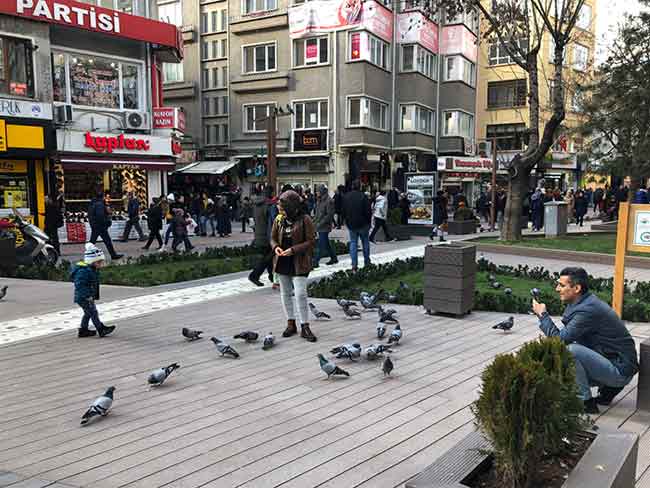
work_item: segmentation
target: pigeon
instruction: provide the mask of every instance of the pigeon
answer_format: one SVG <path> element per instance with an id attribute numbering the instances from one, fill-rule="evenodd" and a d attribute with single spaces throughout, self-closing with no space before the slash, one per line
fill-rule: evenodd
<path id="1" fill-rule="evenodd" d="M 500 282 L 496 281 L 494 282 L 492 282 L 491 285 L 494 289 L 498 289 L 502 286 Z"/>
<path id="2" fill-rule="evenodd" d="M 513 290 L 510 288 L 508 287 L 504 289 L 504 293 L 507 295 L 512 295 Z"/>
<path id="3" fill-rule="evenodd" d="M 384 323 L 380 322 L 378 322 L 377 325 L 376 330 L 377 328 L 377 336 L 380 340 L 381 339 L 385 336 L 386 331 L 386 327 Z"/>
<path id="4" fill-rule="evenodd" d="M 410 289 L 409 285 L 405 283 L 402 281 L 400 281 L 399 284 L 399 289 L 404 290 L 408 290 Z"/>
<path id="5" fill-rule="evenodd" d="M 152 372 L 148 378 L 148 383 L 153 386 L 161 386 L 164 382 L 171 374 L 176 369 L 180 368 L 180 364 L 176 363 L 169 364 L 169 366 L 157 369 Z"/>
<path id="6" fill-rule="evenodd" d="M 309 303 L 309 306 L 313 314 L 317 320 L 327 320 L 331 319 L 331 316 L 325 312 L 319 311 L 313 303 Z"/>
<path id="7" fill-rule="evenodd" d="M 273 347 L 275 342 L 275 337 L 271 332 L 264 337 L 262 349 L 267 350 Z"/>
<path id="8" fill-rule="evenodd" d="M 251 331 L 243 331 L 238 334 L 233 336 L 234 339 L 243 339 L 247 342 L 254 342 L 258 340 L 259 334 L 255 332 Z"/>
<path id="9" fill-rule="evenodd" d="M 115 387 L 110 386 L 103 395 L 95 399 L 88 409 L 83 415 L 81 419 L 81 425 L 85 425 L 93 418 L 97 416 L 105 416 L 108 414 L 113 402 L 113 398 Z"/>
<path id="10" fill-rule="evenodd" d="M 356 318 L 361 318 L 361 314 L 358 310 L 353 308 L 351 306 L 347 306 L 342 308 L 347 318 L 351 318 L 349 319 Z"/>
<path id="11" fill-rule="evenodd" d="M 383 356 L 383 353 L 386 352 L 391 353 L 392 351 L 388 346 L 381 344 L 372 344 L 365 349 L 366 359 L 371 360 L 378 358 L 379 356 Z"/>
<path id="12" fill-rule="evenodd" d="M 328 379 L 333 375 L 344 375 L 350 377 L 349 373 L 345 371 L 339 367 L 333 362 L 326 359 L 322 354 L 318 354 L 321 369 L 327 374 Z"/>
<path id="13" fill-rule="evenodd" d="M 496 281 L 496 276 L 494 274 L 490 274 L 488 275 L 488 279 L 491 283 L 492 282 Z"/>
<path id="14" fill-rule="evenodd" d="M 357 358 L 359 358 L 361 353 L 361 345 L 358 343 L 354 343 L 352 344 L 344 344 L 331 349 L 331 353 L 336 355 L 337 359 L 347 358 L 353 361 Z"/>
<path id="15" fill-rule="evenodd" d="M 401 328 L 399 324 L 397 324 L 391 333 L 389 337 L 388 342 L 390 344 L 398 344 L 402 337 L 402 332 Z"/>
<path id="16" fill-rule="evenodd" d="M 384 323 L 391 323 L 396 324 L 400 322 L 393 316 L 398 312 L 394 309 L 383 309 L 380 305 L 378 309 L 377 308 L 379 318 L 379 322 Z"/>
<path id="17" fill-rule="evenodd" d="M 384 376 L 389 376 L 391 373 L 394 367 L 393 363 L 389 356 L 387 356 L 384 360 L 382 366 L 382 370 L 384 374 Z"/>
<path id="18" fill-rule="evenodd" d="M 393 294 L 389 294 L 387 298 L 387 300 L 389 303 L 393 303 L 397 302 L 397 295 Z"/>
<path id="19" fill-rule="evenodd" d="M 214 343 L 216 345 L 217 349 L 221 354 L 223 356 L 227 354 L 232 356 L 234 358 L 238 358 L 239 354 L 228 344 L 222 341 L 215 337 L 210 338 Z"/>
<path id="20" fill-rule="evenodd" d="M 182 335 L 187 339 L 190 341 L 195 341 L 193 340 L 201 339 L 200 335 L 203 333 L 202 331 L 189 329 L 187 328 L 183 328 L 182 331 Z"/>
<path id="21" fill-rule="evenodd" d="M 4 298 L 6 295 L 8 287 L 7 285 L 6 285 L 1 288 L 0 289 L 0 300 Z"/>
<path id="22" fill-rule="evenodd" d="M 357 303 L 349 300 L 343 299 L 337 299 L 337 304 L 343 308 L 357 306 Z"/>
<path id="23" fill-rule="evenodd" d="M 515 317 L 511 316 L 506 320 L 500 322 L 492 327 L 492 329 L 498 330 L 502 330 L 505 332 L 510 331 L 514 325 L 514 318 Z"/>
<path id="24" fill-rule="evenodd" d="M 360 301 L 362 306 L 366 309 L 375 309 L 379 307 L 377 303 L 379 299 L 383 293 L 383 289 L 380 289 L 379 291 L 372 295 L 367 292 L 361 292 L 360 297 Z"/>

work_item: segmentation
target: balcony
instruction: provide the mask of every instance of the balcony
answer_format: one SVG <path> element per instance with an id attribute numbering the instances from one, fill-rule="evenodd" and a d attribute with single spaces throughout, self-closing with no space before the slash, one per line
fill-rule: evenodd
<path id="1" fill-rule="evenodd" d="M 262 12 L 238 16 L 230 18 L 230 33 L 238 35 L 256 31 L 279 29 L 288 28 L 288 17 L 287 8 L 283 9 L 278 9 L 266 12 Z"/>
<path id="2" fill-rule="evenodd" d="M 230 86 L 233 91 L 239 93 L 267 91 L 280 90 L 284 90 L 288 89 L 289 83 L 289 73 L 285 71 L 283 72 L 275 72 L 268 74 L 241 75 L 236 78 L 230 80 Z"/>

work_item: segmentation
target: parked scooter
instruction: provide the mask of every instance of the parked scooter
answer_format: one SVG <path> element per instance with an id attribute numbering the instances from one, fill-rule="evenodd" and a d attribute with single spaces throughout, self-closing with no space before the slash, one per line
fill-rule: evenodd
<path id="1" fill-rule="evenodd" d="M 13 230 L 10 226 L 7 230 L 15 234 L 17 238 L 16 243 L 16 260 L 18 265 L 33 265 L 31 264 L 54 266 L 59 259 L 59 255 L 55 248 L 50 244 L 49 236 L 35 225 L 28 222 L 20 213 L 17 209 L 13 209 L 14 216 L 10 221 L 13 226 Z"/>

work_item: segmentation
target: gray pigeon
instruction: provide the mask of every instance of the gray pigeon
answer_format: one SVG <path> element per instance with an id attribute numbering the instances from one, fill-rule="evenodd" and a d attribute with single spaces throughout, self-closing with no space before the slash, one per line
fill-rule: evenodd
<path id="1" fill-rule="evenodd" d="M 394 367 L 393 363 L 390 358 L 390 356 L 387 356 L 384 360 L 383 364 L 382 365 L 382 370 L 384 374 L 384 376 L 390 375 Z"/>
<path id="2" fill-rule="evenodd" d="M 507 332 L 509 331 L 513 328 L 514 324 L 514 318 L 515 317 L 511 316 L 509 318 L 493 326 L 492 329 L 499 330 L 504 330 L 502 331 Z"/>
<path id="3" fill-rule="evenodd" d="M 346 317 L 351 319 L 356 318 L 360 319 L 361 317 L 361 313 L 356 309 L 352 308 L 352 306 L 346 306 L 342 308 L 344 312 L 346 316 Z"/>
<path id="4" fill-rule="evenodd" d="M 185 328 L 182 328 L 182 333 L 183 337 L 184 337 L 190 341 L 201 339 L 200 335 L 204 332 L 198 330 L 194 330 L 187 328 L 183 327 Z"/>
<path id="5" fill-rule="evenodd" d="M 318 310 L 314 304 L 310 302 L 309 305 L 310 309 L 317 320 L 328 320 L 332 319 L 330 315 L 324 312 Z"/>
<path id="6" fill-rule="evenodd" d="M 326 359 L 322 354 L 318 354 L 321 369 L 327 374 L 328 379 L 333 375 L 344 375 L 350 377 L 349 373 L 339 367 L 333 362 Z"/>
<path id="7" fill-rule="evenodd" d="M 492 288 L 497 289 L 501 288 L 502 284 L 499 282 L 492 282 L 491 284 Z"/>
<path id="8" fill-rule="evenodd" d="M 243 339 L 247 342 L 254 342 L 258 340 L 259 334 L 255 332 L 251 331 L 243 331 L 238 334 L 233 336 L 234 339 Z"/>
<path id="9" fill-rule="evenodd" d="M 230 355 L 234 358 L 239 358 L 239 354 L 228 344 L 213 336 L 211 339 L 222 356 L 226 355 Z"/>
<path id="10" fill-rule="evenodd" d="M 85 425 L 93 418 L 97 416 L 106 416 L 111 408 L 113 402 L 113 398 L 115 387 L 110 386 L 103 395 L 94 400 L 88 409 L 83 415 L 81 419 L 81 425 Z"/>
<path id="11" fill-rule="evenodd" d="M 354 343 L 352 344 L 344 344 L 331 349 L 331 353 L 336 355 L 337 359 L 347 358 L 353 361 L 357 358 L 359 358 L 361 353 L 361 345 L 358 343 Z"/>
<path id="12" fill-rule="evenodd" d="M 366 309 L 375 309 L 379 307 L 378 302 L 385 290 L 381 289 L 373 295 L 367 292 L 360 292 L 360 301 L 362 305 Z"/>
<path id="13" fill-rule="evenodd" d="M 385 336 L 386 331 L 386 327 L 384 323 L 380 322 L 378 322 L 377 325 L 376 330 L 377 328 L 377 336 L 380 340 L 381 339 Z"/>
<path id="14" fill-rule="evenodd" d="M 273 347 L 275 342 L 275 336 L 270 332 L 269 334 L 264 337 L 263 345 L 262 348 L 263 350 L 267 350 Z"/>
<path id="15" fill-rule="evenodd" d="M 4 298 L 6 295 L 8 287 L 7 285 L 6 285 L 1 288 L 0 289 L 0 300 Z"/>
<path id="16" fill-rule="evenodd" d="M 391 323 L 396 324 L 400 322 L 393 316 L 398 312 L 394 309 L 383 309 L 380 305 L 377 310 L 378 312 L 379 322 L 384 323 Z"/>
<path id="17" fill-rule="evenodd" d="M 504 289 L 504 293 L 507 295 L 512 295 L 513 290 L 510 288 L 508 287 Z"/>
<path id="18" fill-rule="evenodd" d="M 337 299 L 337 304 L 343 308 L 357 306 L 356 302 L 344 299 Z"/>
<path id="19" fill-rule="evenodd" d="M 176 369 L 180 368 L 180 364 L 176 363 L 169 364 L 169 366 L 157 369 L 151 373 L 148 379 L 148 383 L 153 386 L 161 386 L 164 382 L 171 374 Z"/>
<path id="20" fill-rule="evenodd" d="M 390 344 L 398 344 L 402 337 L 402 332 L 401 328 L 399 324 L 397 324 L 391 333 L 389 337 L 388 342 Z"/>
<path id="21" fill-rule="evenodd" d="M 399 284 L 399 289 L 405 290 L 409 290 L 410 289 L 409 285 L 402 281 L 400 281 Z"/>
<path id="22" fill-rule="evenodd" d="M 392 351 L 388 346 L 381 344 L 372 344 L 365 349 L 365 353 L 368 360 L 372 360 L 376 359 L 381 356 L 386 352 L 391 353 Z"/>

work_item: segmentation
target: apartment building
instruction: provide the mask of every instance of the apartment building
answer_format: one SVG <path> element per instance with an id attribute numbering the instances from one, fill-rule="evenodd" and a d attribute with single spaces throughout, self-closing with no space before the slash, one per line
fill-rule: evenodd
<path id="1" fill-rule="evenodd" d="M 506 161 L 526 148 L 525 132 L 529 121 L 527 75 L 498 43 L 491 44 L 484 43 L 480 49 L 479 64 L 478 110 L 480 123 L 477 136 L 482 139 L 498 138 L 496 145 L 500 159 Z M 531 187 L 540 179 L 544 178 L 546 185 L 564 190 L 577 187 L 581 174 L 578 156 L 583 146 L 582 137 L 573 130 L 581 121 L 580 101 L 575 89 L 577 85 L 591 78 L 595 51 L 595 21 L 597 14 L 597 0 L 587 0 L 580 13 L 572 42 L 566 50 L 564 71 L 566 118 L 563 123 L 564 129 L 557 137 L 550 154 L 531 179 Z M 541 127 L 550 118 L 554 47 L 552 38 L 546 32 L 542 42 L 539 64 Z M 527 39 L 520 39 L 522 45 L 527 45 Z"/>

